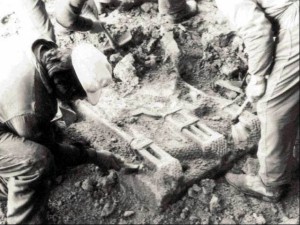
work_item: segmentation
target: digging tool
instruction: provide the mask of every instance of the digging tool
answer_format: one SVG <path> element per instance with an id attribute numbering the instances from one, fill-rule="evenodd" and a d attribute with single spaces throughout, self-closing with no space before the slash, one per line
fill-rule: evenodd
<path id="1" fill-rule="evenodd" d="M 233 83 L 227 80 L 219 80 L 215 82 L 216 83 L 214 84 L 219 86 L 238 93 L 241 94 L 243 94 L 244 93 L 242 89 L 241 88 L 236 86 L 232 84 Z"/>
<path id="2" fill-rule="evenodd" d="M 247 127 L 247 125 L 239 121 L 239 117 L 245 109 L 248 104 L 251 101 L 247 98 L 245 101 L 234 116 L 232 118 L 232 126 L 231 128 L 232 132 L 232 136 L 233 140 L 236 145 L 241 145 L 239 144 L 244 143 L 247 141 L 250 134 L 250 130 Z"/>
<path id="3" fill-rule="evenodd" d="M 241 114 L 245 109 L 248 104 L 249 102 L 250 104 L 250 100 L 247 98 L 245 101 L 234 116 L 232 118 L 232 123 L 234 124 L 238 123 L 238 119 Z"/>
<path id="4" fill-rule="evenodd" d="M 118 41 L 115 40 L 106 28 L 102 25 L 103 32 L 104 32 L 108 40 L 109 45 L 104 47 L 104 51 L 109 51 L 114 50 L 118 52 L 120 52 L 120 48 L 124 46 L 129 43 L 132 39 L 132 36 L 130 31 L 127 31 L 121 35 L 118 39 Z"/>
<path id="5" fill-rule="evenodd" d="M 137 173 L 141 170 L 142 170 L 143 166 L 142 164 L 136 164 L 124 162 L 122 168 L 122 169 L 125 175 L 126 174 Z"/>
<path id="6" fill-rule="evenodd" d="M 235 99 L 230 102 L 225 104 L 225 105 L 221 107 L 222 110 L 227 107 L 237 102 L 243 97 L 244 97 L 245 94 L 240 94 L 242 95 L 237 96 Z"/>

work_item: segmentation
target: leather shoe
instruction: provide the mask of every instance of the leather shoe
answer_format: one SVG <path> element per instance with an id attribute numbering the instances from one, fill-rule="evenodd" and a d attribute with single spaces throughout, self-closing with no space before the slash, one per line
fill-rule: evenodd
<path id="1" fill-rule="evenodd" d="M 281 197 L 283 192 L 282 188 L 278 187 L 268 187 L 263 184 L 260 177 L 256 176 L 247 175 L 243 174 L 239 174 L 227 173 L 225 177 L 228 183 L 233 186 L 240 191 L 247 195 L 269 202 L 275 203 L 279 201 Z"/>

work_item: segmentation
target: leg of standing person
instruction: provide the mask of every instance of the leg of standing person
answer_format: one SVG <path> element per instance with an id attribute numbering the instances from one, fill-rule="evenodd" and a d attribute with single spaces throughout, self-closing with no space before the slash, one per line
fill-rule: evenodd
<path id="1" fill-rule="evenodd" d="M 298 24 L 295 28 L 281 30 L 277 38 L 277 45 L 275 57 L 275 63 L 272 72 L 268 81 L 266 94 L 258 103 L 258 113 L 261 123 L 261 139 L 259 144 L 258 155 L 260 166 L 259 175 L 266 186 L 278 186 L 290 183 L 290 171 L 289 162 L 293 156 L 293 151 L 298 127 L 297 123 L 299 116 L 299 29 Z"/>

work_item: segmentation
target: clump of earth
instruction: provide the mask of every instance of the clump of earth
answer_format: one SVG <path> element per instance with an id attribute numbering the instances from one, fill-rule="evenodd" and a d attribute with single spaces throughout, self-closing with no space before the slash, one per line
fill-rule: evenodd
<path id="1" fill-rule="evenodd" d="M 244 52 L 243 42 L 230 28 L 226 20 L 218 11 L 213 1 L 200 0 L 199 5 L 199 15 L 172 28 L 172 39 L 165 39 L 159 20 L 157 3 L 149 2 L 125 12 L 120 13 L 112 8 L 107 8 L 106 13 L 99 16 L 108 23 L 107 28 L 116 37 L 126 30 L 131 30 L 133 40 L 119 52 L 112 51 L 106 54 L 114 69 L 117 81 L 105 90 L 97 108 L 105 118 L 121 127 L 143 123 L 147 129 L 159 121 L 152 122 L 147 118 L 138 118 L 130 113 L 142 108 L 158 114 L 180 107 L 186 107 L 198 101 L 197 97 L 191 95 L 188 88 L 181 85 L 181 80 L 213 96 L 221 96 L 230 100 L 236 97 L 235 93 L 217 89 L 214 84 L 216 80 L 223 79 L 234 81 L 243 81 L 247 71 L 247 57 Z M 279 204 L 268 203 L 245 196 L 227 184 L 223 176 L 198 181 L 192 186 L 174 203 L 169 205 L 164 211 L 155 210 L 137 196 L 134 191 L 122 185 L 122 176 L 114 171 L 105 171 L 95 165 L 84 165 L 62 171 L 53 183 L 47 216 L 51 224 L 192 224 L 297 224 L 299 215 L 299 179 L 295 176 L 287 194 Z M 104 127 L 97 127 L 91 122 L 80 119 L 62 132 L 62 139 L 66 142 L 83 140 L 94 148 L 104 149 L 121 155 L 129 162 L 139 162 L 139 158 L 126 142 Z M 0 3 L 0 41 L 16 36 L 20 27 L 19 19 L 10 3 Z M 77 33 L 66 34 L 56 33 L 59 46 L 71 47 L 81 42 L 90 42 L 101 50 L 106 41 L 105 34 Z M 218 114 L 212 103 L 200 100 L 204 106 L 197 114 L 202 115 L 211 127 L 224 135 L 228 129 L 227 120 Z M 233 166 L 232 171 L 257 174 L 257 161 L 255 154 L 245 156 Z M 54 0 L 46 0 L 46 7 L 52 22 L 57 27 L 53 14 Z M 6 201 L 1 201 L 0 206 L 0 223 L 4 224 L 6 220 Z M 168 51 L 165 44 L 176 41 L 180 53 Z M 179 54 L 177 63 L 172 62 L 172 54 Z M 224 121 L 222 127 L 219 121 Z"/>

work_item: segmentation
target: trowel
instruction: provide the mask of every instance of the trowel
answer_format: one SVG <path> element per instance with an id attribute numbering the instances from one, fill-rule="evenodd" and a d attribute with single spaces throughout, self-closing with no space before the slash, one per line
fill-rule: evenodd
<path id="1" fill-rule="evenodd" d="M 124 162 L 122 169 L 123 173 L 126 174 L 138 173 L 139 171 L 143 169 L 143 165 L 141 164 L 136 164 Z"/>

